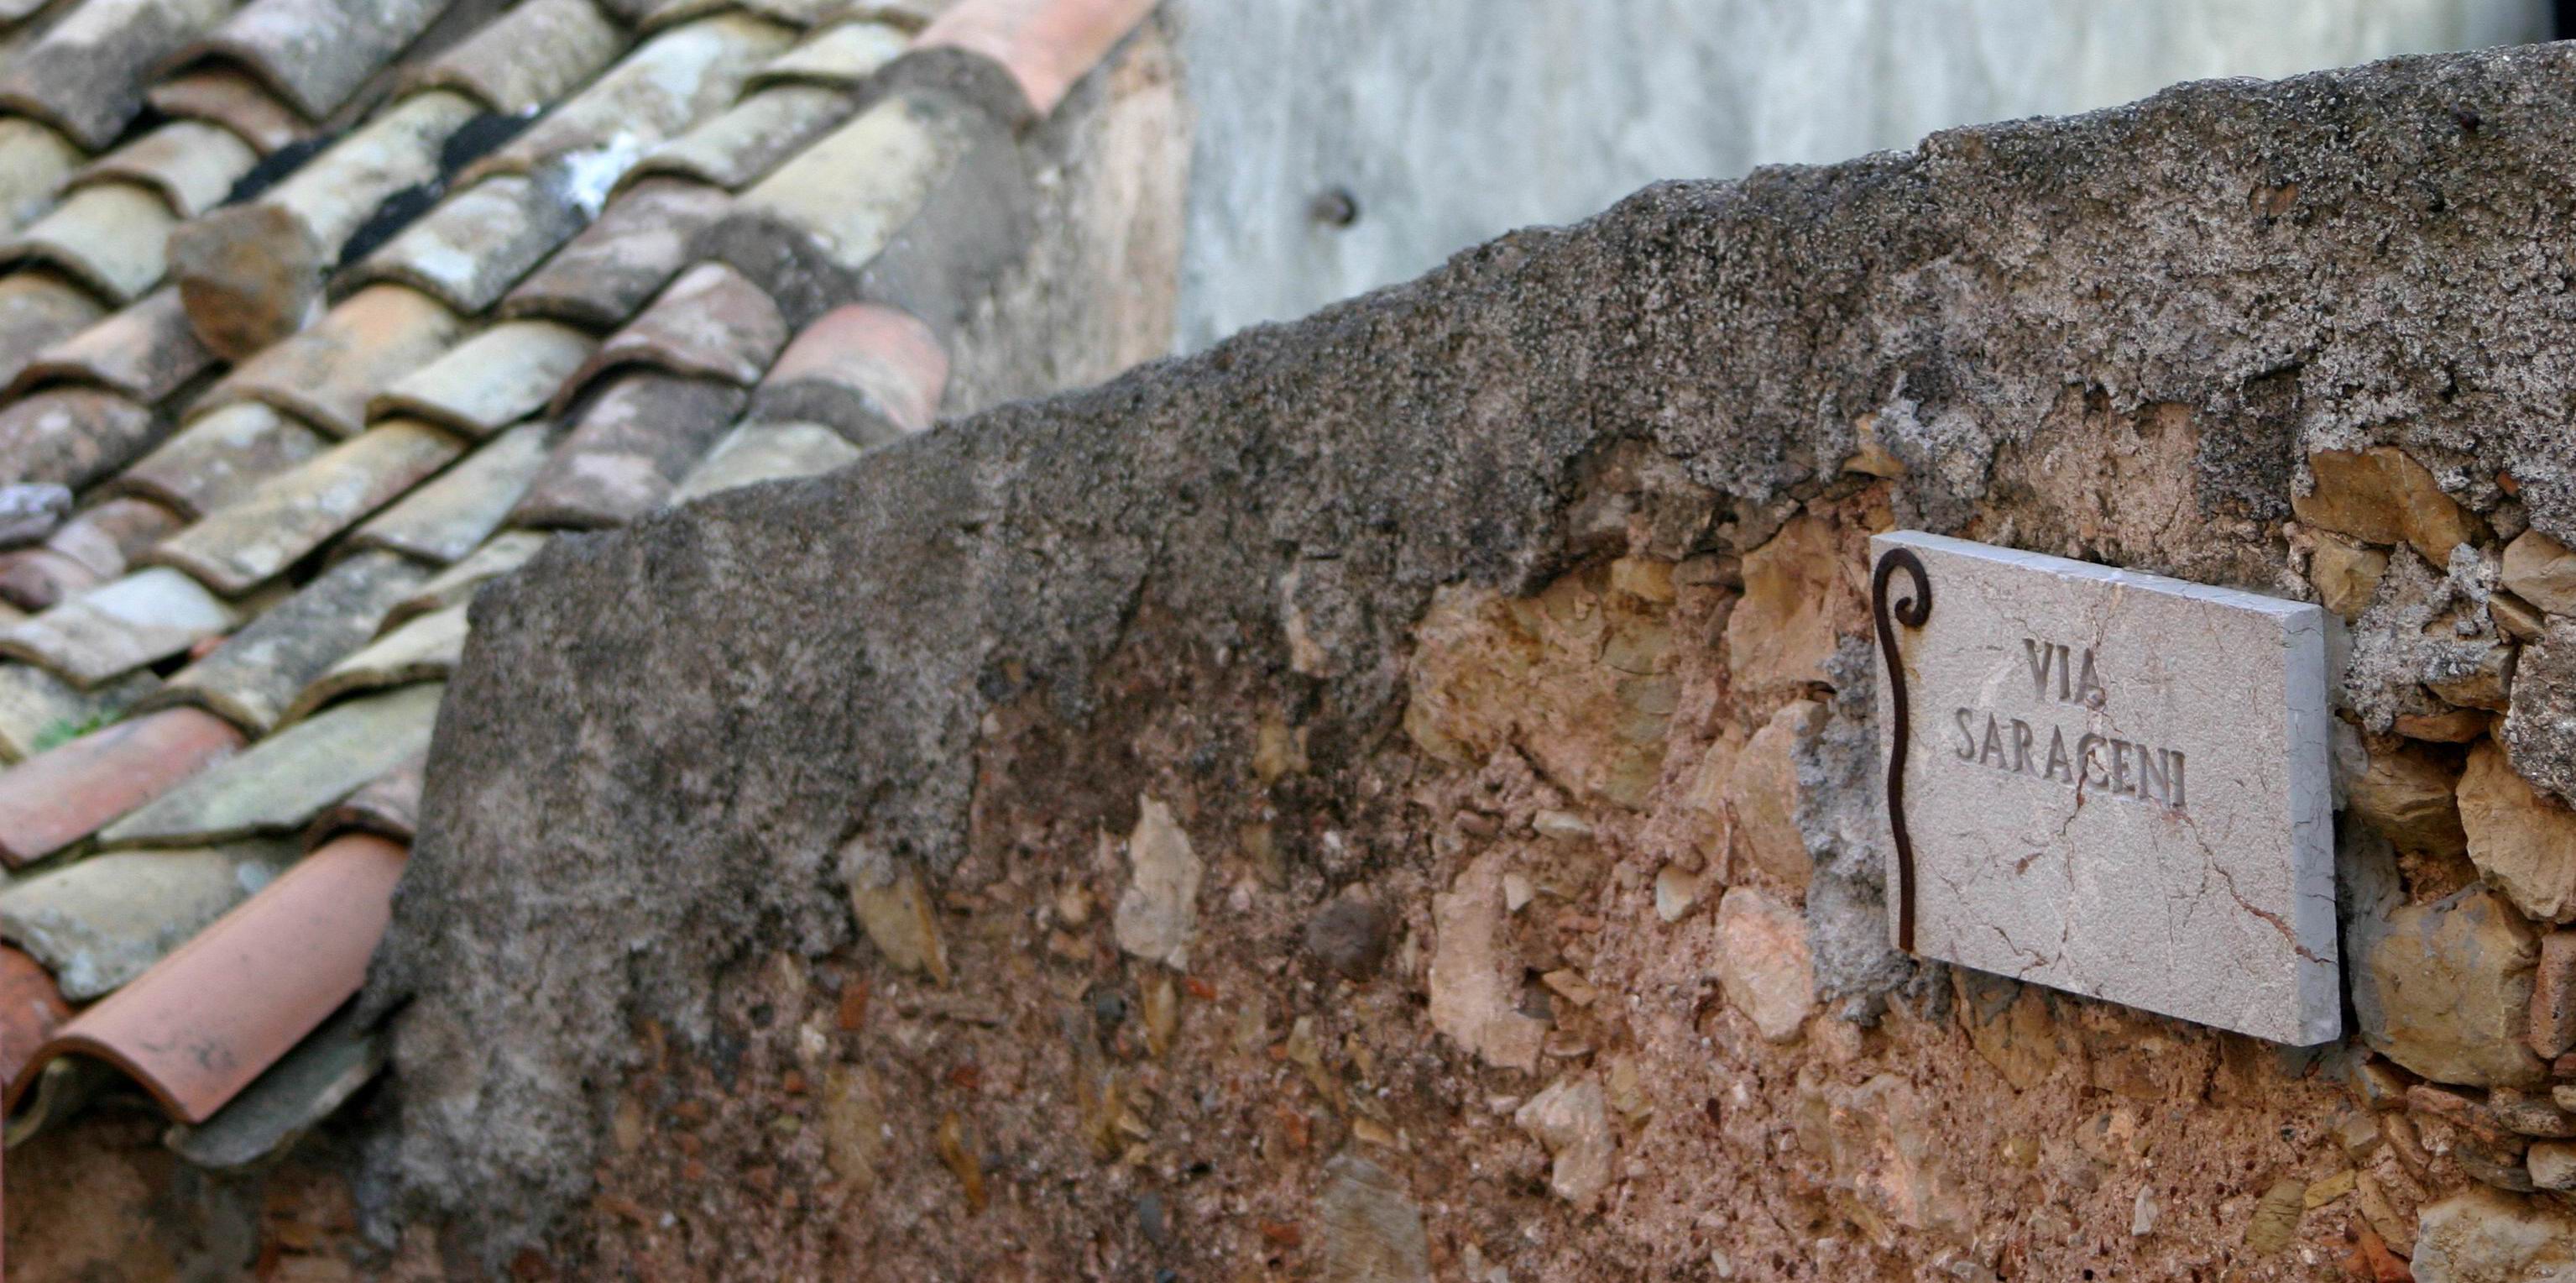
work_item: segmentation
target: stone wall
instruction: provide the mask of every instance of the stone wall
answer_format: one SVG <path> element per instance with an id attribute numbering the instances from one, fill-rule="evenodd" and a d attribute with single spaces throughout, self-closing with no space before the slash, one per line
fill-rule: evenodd
<path id="1" fill-rule="evenodd" d="M 2180 89 L 2107 113 L 1937 134 L 1915 152 L 1645 191 L 1584 225 L 1510 235 L 1403 286 L 1088 390 L 959 419 L 826 478 L 722 495 L 610 535 L 567 538 L 483 598 L 438 731 L 418 845 L 370 999 L 397 1014 L 396 1117 L 373 1149 L 396 1213 L 467 1261 L 586 1275 L 866 1274 L 886 1278 L 2405 1278 L 2517 1279 L 2576 1260 L 2564 1142 L 2576 813 L 2576 559 L 2576 366 L 2576 51 L 2548 47 Z M 2337 674 L 2348 1040 L 2287 1049 L 1895 955 L 1886 945 L 1863 545 L 1902 525 L 2322 602 L 2350 623 Z"/>

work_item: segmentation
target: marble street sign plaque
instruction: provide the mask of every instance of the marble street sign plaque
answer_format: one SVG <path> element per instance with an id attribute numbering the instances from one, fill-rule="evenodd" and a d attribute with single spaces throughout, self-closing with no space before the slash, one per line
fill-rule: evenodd
<path id="1" fill-rule="evenodd" d="M 1881 638 L 1878 707 L 1890 807 L 1887 883 L 1892 935 L 1909 952 L 2285 1043 L 2318 1044 L 2340 1033 L 2323 613 L 2317 606 L 1923 533 L 1899 532 L 1873 537 L 1873 610 Z"/>

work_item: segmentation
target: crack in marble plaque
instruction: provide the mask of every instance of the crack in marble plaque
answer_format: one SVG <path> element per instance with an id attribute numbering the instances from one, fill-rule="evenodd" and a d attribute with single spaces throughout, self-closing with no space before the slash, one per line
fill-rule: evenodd
<path id="1" fill-rule="evenodd" d="M 1921 626 L 1896 629 L 1911 727 L 1900 768 L 1913 865 L 1916 953 L 2288 1044 L 2319 1044 L 2340 1034 L 2323 611 L 2313 605 L 1928 534 L 1897 532 L 1872 538 L 1873 560 L 1902 547 L 1922 559 L 1936 604 Z M 1895 682 L 1882 670 L 1877 700 L 1881 734 L 1891 733 Z M 1891 840 L 1888 879 L 1892 897 L 1903 891 Z"/>

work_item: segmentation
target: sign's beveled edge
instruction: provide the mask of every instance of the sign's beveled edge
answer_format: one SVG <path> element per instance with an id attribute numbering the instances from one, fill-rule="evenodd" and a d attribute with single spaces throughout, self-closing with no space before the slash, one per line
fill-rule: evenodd
<path id="1" fill-rule="evenodd" d="M 1920 531 L 1896 530 L 1871 535 L 1869 544 L 1872 567 L 1892 548 L 1907 548 L 2177 597 L 2258 614 L 2280 621 L 2284 639 L 2283 719 L 2289 761 L 2285 765 L 2293 881 L 2294 1009 L 2284 1022 L 2225 1021 L 2035 980 L 2028 983 L 2291 1046 L 2314 1046 L 2342 1037 L 2342 992 L 2333 806 L 2331 796 L 2331 620 L 2317 604 Z M 1891 691 L 1886 652 L 1873 645 L 1878 688 L 1872 701 L 1880 735 L 1890 733 Z M 1893 898 L 1899 875 L 1888 813 L 1882 806 L 1880 837 L 1889 843 L 1882 860 L 1889 896 Z M 1917 957 L 1965 968 L 1969 964 L 1918 952 Z M 1895 907 L 1890 905 L 1889 942 L 1896 947 Z"/>

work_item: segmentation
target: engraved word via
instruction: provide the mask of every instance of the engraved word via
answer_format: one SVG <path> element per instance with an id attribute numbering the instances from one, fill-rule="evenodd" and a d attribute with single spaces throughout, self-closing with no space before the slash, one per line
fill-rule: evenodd
<path id="1" fill-rule="evenodd" d="M 2039 730 L 2023 719 L 1984 714 L 1981 734 L 1976 711 L 1962 705 L 1954 713 L 1960 739 L 1954 753 L 1961 761 L 2063 784 L 2082 793 L 2096 791 L 2180 811 L 2185 807 L 2185 753 L 2081 729 L 2070 739 L 2063 727 L 2048 727 L 2044 749 Z M 2099 712 L 2108 704 L 2109 694 L 2098 673 L 2093 650 L 2024 637 L 2021 644 L 2037 698 Z"/>

